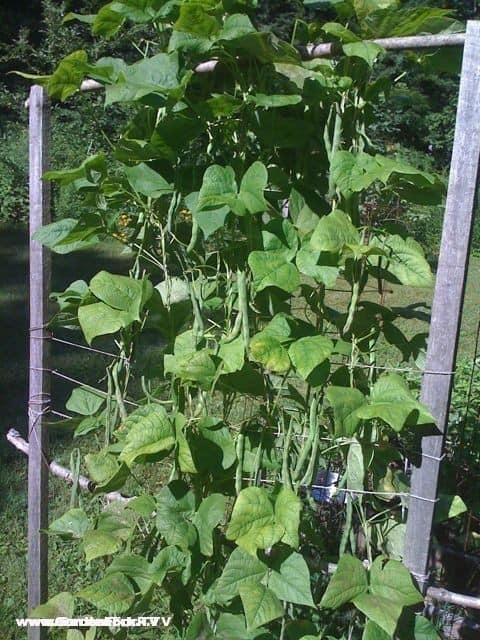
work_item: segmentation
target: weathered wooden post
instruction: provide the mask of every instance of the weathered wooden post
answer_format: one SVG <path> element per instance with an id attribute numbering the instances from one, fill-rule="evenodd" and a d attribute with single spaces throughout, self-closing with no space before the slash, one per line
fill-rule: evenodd
<path id="1" fill-rule="evenodd" d="M 29 179 L 30 201 L 29 227 L 30 241 L 30 305 L 28 430 L 29 454 L 28 477 L 28 612 L 48 599 L 48 559 L 47 536 L 40 532 L 48 527 L 48 480 L 49 466 L 47 456 L 48 438 L 44 419 L 50 405 L 50 376 L 47 370 L 49 366 L 49 343 L 45 328 L 48 317 L 48 299 L 50 288 L 50 252 L 33 238 L 33 234 L 43 225 L 50 221 L 50 194 L 49 183 L 42 180 L 42 176 L 48 168 L 50 131 L 50 105 L 44 89 L 38 86 L 33 86 L 30 93 L 29 108 Z M 46 628 L 28 627 L 28 640 L 43 640 L 46 636 Z"/>
<path id="2" fill-rule="evenodd" d="M 438 487 L 440 465 L 448 422 L 451 394 L 466 281 L 480 157 L 480 22 L 469 21 L 467 28 L 460 85 L 455 134 L 445 215 L 432 311 L 432 315 L 425 369 L 445 374 L 425 373 L 422 380 L 421 399 L 430 409 L 437 422 L 439 433 L 423 438 L 421 464 L 413 468 L 407 526 L 404 563 L 416 579 L 420 588 L 424 591 L 428 583 L 428 565 L 432 527 Z"/>

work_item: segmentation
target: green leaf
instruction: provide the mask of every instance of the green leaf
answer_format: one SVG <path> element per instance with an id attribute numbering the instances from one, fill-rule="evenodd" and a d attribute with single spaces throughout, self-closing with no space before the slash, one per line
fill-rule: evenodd
<path id="1" fill-rule="evenodd" d="M 312 278 L 330 288 L 334 287 L 339 274 L 339 269 L 337 265 L 338 262 L 336 254 L 324 253 L 312 249 L 310 242 L 304 242 L 296 256 L 296 265 L 300 272 Z"/>
<path id="2" fill-rule="evenodd" d="M 413 632 L 415 640 L 441 640 L 441 636 L 435 628 L 431 621 L 421 615 L 414 615 L 414 630 Z"/>
<path id="3" fill-rule="evenodd" d="M 106 574 L 113 573 L 121 573 L 133 579 L 141 592 L 144 593 L 152 586 L 152 578 L 150 574 L 151 566 L 145 557 L 131 553 L 125 553 L 116 556 L 106 570 Z"/>
<path id="4" fill-rule="evenodd" d="M 223 167 L 219 165 L 211 165 L 205 172 L 203 179 L 201 188 L 198 196 L 197 211 L 214 209 L 217 210 L 223 206 L 234 207 L 237 197 L 237 186 L 235 178 L 235 172 L 231 166 Z"/>
<path id="5" fill-rule="evenodd" d="M 124 464 L 119 464 L 117 457 L 106 450 L 103 450 L 95 454 L 87 454 L 85 457 L 85 463 L 89 476 L 96 484 L 95 493 L 115 491 L 121 488 L 130 474 L 128 467 Z"/>
<path id="6" fill-rule="evenodd" d="M 259 487 L 247 487 L 241 491 L 236 500 L 226 534 L 227 539 L 236 541 L 237 545 L 254 556 L 258 548 L 264 549 L 272 546 L 282 538 L 285 532 L 284 528 L 275 522 L 273 506 L 267 491 Z"/>
<path id="7" fill-rule="evenodd" d="M 132 167 L 125 167 L 124 172 L 128 181 L 134 190 L 139 193 L 148 197 L 157 198 L 161 196 L 172 192 L 172 186 L 158 173 L 144 163 L 141 163 Z"/>
<path id="8" fill-rule="evenodd" d="M 105 395 L 102 393 L 98 393 L 86 387 L 77 387 L 72 392 L 66 404 L 68 410 L 84 416 L 92 416 L 98 411 L 105 401 Z"/>
<path id="9" fill-rule="evenodd" d="M 268 369 L 277 372 L 283 372 L 288 370 L 291 365 L 288 353 L 279 340 L 272 336 L 261 332 L 252 338 L 250 342 L 250 356 L 253 360 L 261 363 Z"/>
<path id="10" fill-rule="evenodd" d="M 329 608 L 336 609 L 348 602 L 350 602 L 362 594 L 366 593 L 368 585 L 366 572 L 361 561 L 355 557 L 345 554 L 340 559 L 337 568 L 330 581 L 320 603 L 320 606 Z"/>
<path id="11" fill-rule="evenodd" d="M 141 406 L 128 416 L 124 424 L 127 434 L 125 440 L 125 445 L 118 459 L 130 466 L 139 458 L 144 456 L 166 452 L 167 453 L 172 449 L 175 443 L 174 432 L 171 422 L 164 408 L 157 404 Z"/>
<path id="12" fill-rule="evenodd" d="M 61 592 L 48 600 L 47 602 L 36 607 L 29 612 L 29 617 L 34 618 L 51 618 L 64 617 L 71 618 L 74 614 L 74 596 L 68 592 Z"/>
<path id="13" fill-rule="evenodd" d="M 353 56 L 361 58 L 366 61 L 369 66 L 372 67 L 380 54 L 384 51 L 383 47 L 373 42 L 364 41 L 362 42 L 357 42 L 345 44 L 343 46 L 344 53 L 348 56 Z"/>
<path id="14" fill-rule="evenodd" d="M 214 548 L 213 543 L 212 533 L 215 527 L 223 520 L 226 506 L 226 499 L 222 494 L 214 493 L 203 499 L 193 519 L 193 523 L 198 531 L 199 544 L 201 553 L 206 556 L 212 556 Z"/>
<path id="15" fill-rule="evenodd" d="M 247 623 L 247 631 L 257 628 L 283 615 L 283 608 L 281 603 L 273 592 L 263 585 L 255 581 L 251 581 L 241 585 L 239 589 Z"/>
<path id="16" fill-rule="evenodd" d="M 359 19 L 363 19 L 370 15 L 370 14 L 379 10 L 393 10 L 397 8 L 399 4 L 399 0 L 353 0 L 353 5 L 355 9 L 356 14 Z"/>
<path id="17" fill-rule="evenodd" d="M 223 361 L 223 371 L 226 373 L 231 373 L 242 370 L 245 359 L 245 347 L 242 335 L 232 340 L 228 341 L 221 341 L 219 346 L 218 355 Z"/>
<path id="18" fill-rule="evenodd" d="M 263 195 L 268 183 L 268 173 L 266 167 L 258 161 L 253 163 L 245 173 L 242 179 L 238 198 L 250 214 L 262 213 L 268 209 L 268 204 Z"/>
<path id="19" fill-rule="evenodd" d="M 397 374 L 384 374 L 377 380 L 372 389 L 369 400 L 369 404 L 365 404 L 356 410 L 355 415 L 359 418 L 366 420 L 380 418 L 398 432 L 402 430 L 406 423 L 411 424 L 434 424 L 435 420 L 425 406 L 416 400 L 412 394 L 406 382 Z"/>
<path id="20" fill-rule="evenodd" d="M 153 292 L 153 287 L 150 281 L 145 278 L 139 280 L 125 276 L 112 274 L 105 271 L 101 271 L 92 278 L 90 285 L 90 290 L 97 298 L 109 306 L 120 311 L 129 312 L 135 320 L 140 320 L 140 313 L 144 305 L 150 298 Z"/>
<path id="21" fill-rule="evenodd" d="M 115 84 L 107 85 L 106 89 L 105 106 L 118 102 L 128 102 L 141 100 L 152 94 L 163 98 L 180 89 L 181 85 L 179 78 L 179 68 L 178 57 L 176 53 L 171 54 L 161 53 L 154 56 L 143 59 L 127 67 Z"/>
<path id="22" fill-rule="evenodd" d="M 80 87 L 85 75 L 85 69 L 88 62 L 87 53 L 81 49 L 68 55 L 62 60 L 53 74 L 48 81 L 46 86 L 49 94 L 52 98 L 63 101 L 75 93 Z"/>
<path id="23" fill-rule="evenodd" d="M 235 14 L 227 17 L 225 20 L 221 31 L 218 35 L 218 40 L 233 40 L 257 31 L 247 15 L 243 14 Z"/>
<path id="24" fill-rule="evenodd" d="M 129 311 L 119 311 L 101 302 L 78 307 L 78 320 L 83 333 L 88 344 L 91 344 L 94 339 L 99 336 L 115 333 L 121 329 L 127 327 L 133 323 L 135 319 Z"/>
<path id="25" fill-rule="evenodd" d="M 107 555 L 111 555 L 120 550 L 122 542 L 119 538 L 107 532 L 95 530 L 87 530 L 83 537 L 83 548 L 86 557 L 86 561 L 89 562 L 93 559 Z"/>
<path id="26" fill-rule="evenodd" d="M 188 554 L 181 550 L 176 546 L 171 545 L 163 548 L 152 560 L 149 570 L 149 574 L 152 580 L 156 585 L 161 586 L 166 575 L 171 571 L 178 571 L 184 569 L 188 561 Z"/>
<path id="27" fill-rule="evenodd" d="M 70 184 L 83 179 L 89 182 L 93 185 L 97 183 L 102 179 L 106 177 L 108 169 L 104 153 L 100 153 L 89 157 L 85 160 L 76 168 L 53 171 L 46 172 L 42 178 L 58 182 L 62 186 Z M 72 219 L 64 218 L 48 226 L 53 229 L 56 228 L 52 225 L 58 225 L 66 220 L 74 220 Z M 79 219 L 74 219 L 77 223 Z"/>
<path id="28" fill-rule="evenodd" d="M 216 18 L 208 14 L 201 2 L 193 2 L 195 1 L 180 5 L 180 12 L 178 20 L 174 24 L 174 29 L 178 31 L 182 31 L 196 35 L 206 37 L 211 37 L 218 33 L 220 29 L 220 24 Z"/>
<path id="29" fill-rule="evenodd" d="M 211 356 L 210 350 L 203 349 L 199 351 L 183 355 L 181 357 L 171 356 L 165 356 L 165 373 L 173 373 L 184 381 L 195 383 L 205 389 L 210 389 L 216 374 L 216 366 Z"/>
<path id="30" fill-rule="evenodd" d="M 178 413 L 175 417 L 175 433 L 177 448 L 177 454 L 178 464 L 181 472 L 186 473 L 197 473 L 197 471 L 189 444 L 184 432 L 187 423 L 183 414 Z"/>
<path id="31" fill-rule="evenodd" d="M 296 604 L 313 607 L 315 606 L 312 597 L 310 583 L 310 573 L 306 562 L 302 555 L 294 552 L 289 555 L 281 564 L 279 572 L 273 570 L 268 581 L 268 587 L 274 592 L 276 596 L 282 600 Z"/>
<path id="32" fill-rule="evenodd" d="M 423 597 L 414 584 L 411 576 L 409 572 L 401 562 L 394 560 L 386 560 L 380 556 L 374 560 L 370 569 L 370 592 L 374 595 L 391 601 L 402 606 L 410 606 L 423 602 Z"/>
<path id="33" fill-rule="evenodd" d="M 72 252 L 90 248 L 99 242 L 98 232 L 102 229 L 97 225 L 84 225 L 77 219 L 64 218 L 41 228 L 34 235 L 34 239 L 58 254 L 67 254 Z"/>
<path id="34" fill-rule="evenodd" d="M 95 35 L 99 35 L 108 38 L 113 37 L 119 30 L 123 24 L 125 19 L 121 14 L 111 9 L 113 3 L 109 3 L 101 8 L 94 18 L 92 26 L 92 33 Z"/>
<path id="35" fill-rule="evenodd" d="M 75 508 L 69 510 L 59 518 L 53 521 L 50 525 L 48 530 L 48 534 L 59 535 L 63 537 L 81 539 L 87 530 L 93 526 L 83 509 Z"/>
<path id="36" fill-rule="evenodd" d="M 237 547 L 230 555 L 220 577 L 213 587 L 215 601 L 219 603 L 227 603 L 240 594 L 240 587 L 245 584 L 252 582 L 260 582 L 267 575 L 268 567 L 261 561 Z"/>
<path id="37" fill-rule="evenodd" d="M 313 249 L 322 252 L 329 252 L 333 253 L 341 251 L 346 244 L 358 244 L 360 241 L 360 236 L 358 231 L 351 222 L 349 217 L 343 212 L 337 209 L 328 215 L 321 218 L 310 240 L 310 244 Z"/>
<path id="38" fill-rule="evenodd" d="M 285 258 L 270 251 L 252 251 L 248 257 L 248 262 L 253 274 L 255 290 L 258 292 L 270 286 L 274 286 L 279 288 L 288 293 L 294 292 L 300 285 L 300 277 L 297 268 L 289 262 L 285 262 Z"/>
<path id="39" fill-rule="evenodd" d="M 467 506 L 459 495 L 455 495 L 439 494 L 439 500 L 436 506 L 435 513 L 435 522 L 439 523 L 458 516 L 467 511 Z"/>
<path id="40" fill-rule="evenodd" d="M 423 287 L 431 287 L 433 280 L 433 276 L 429 265 L 419 244 L 411 238 L 404 239 L 398 235 L 393 235 L 385 239 L 381 246 L 387 252 L 388 258 L 388 263 L 387 270 L 404 285 L 408 286 Z M 382 265 L 385 263 L 382 259 Z"/>
<path id="41" fill-rule="evenodd" d="M 281 541 L 294 548 L 298 548 L 299 544 L 299 532 L 301 507 L 301 501 L 294 491 L 285 487 L 282 487 L 275 501 L 275 521 L 283 527 L 285 531 Z"/>
<path id="42" fill-rule="evenodd" d="M 86 601 L 92 604 L 99 609 L 106 611 L 112 615 L 118 615 L 127 611 L 132 605 L 135 599 L 135 595 L 133 585 L 127 577 L 119 573 L 113 573 L 79 591 L 76 595 Z"/>
<path id="43" fill-rule="evenodd" d="M 356 596 L 353 601 L 354 605 L 371 620 L 377 624 L 391 638 L 393 637 L 402 613 L 403 607 L 395 600 L 386 599 L 386 598 L 364 592 Z"/>
<path id="44" fill-rule="evenodd" d="M 367 620 L 363 635 L 362 636 L 362 640 L 391 640 L 391 636 L 384 631 L 384 630 L 371 620 Z"/>
<path id="45" fill-rule="evenodd" d="M 262 634 L 262 630 L 247 631 L 246 622 L 244 615 L 237 615 L 229 613 L 221 613 L 216 624 L 216 640 L 254 640 L 257 636 Z"/>
<path id="46" fill-rule="evenodd" d="M 335 436 L 340 437 L 350 437 L 354 435 L 360 422 L 360 418 L 357 414 L 357 410 L 365 404 L 366 400 L 362 393 L 357 389 L 347 387 L 329 386 L 326 390 L 326 397 L 334 411 L 334 416 Z"/>
<path id="47" fill-rule="evenodd" d="M 290 347 L 288 352 L 292 362 L 300 376 L 306 380 L 314 370 L 330 356 L 333 350 L 333 343 L 329 338 L 320 335 L 302 338 L 294 342 Z"/>
<path id="48" fill-rule="evenodd" d="M 189 490 L 187 485 L 181 481 L 172 481 L 160 491 L 157 497 L 157 509 L 156 522 L 157 528 L 169 545 L 176 545 L 185 551 L 190 547 L 194 545 L 197 539 L 197 534 L 194 526 L 191 522 L 195 511 L 195 498 L 193 492 Z"/>

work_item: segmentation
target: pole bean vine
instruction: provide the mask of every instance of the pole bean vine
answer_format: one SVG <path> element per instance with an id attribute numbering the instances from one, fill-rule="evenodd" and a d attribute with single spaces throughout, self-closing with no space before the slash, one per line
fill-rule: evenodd
<path id="1" fill-rule="evenodd" d="M 74 390 L 67 407 L 78 415 L 76 434 L 99 444 L 83 460 L 97 494 L 134 487 L 136 496 L 126 504 L 111 505 L 94 518 L 78 506 L 51 524 L 49 533 L 80 541 L 95 578 L 76 593 L 55 595 L 47 605 L 71 613 L 87 606 L 98 615 L 155 615 L 160 603 L 173 616 L 172 631 L 177 638 L 270 639 L 361 638 L 365 640 L 439 638 L 432 624 L 418 612 L 423 599 L 401 562 L 408 484 L 402 465 L 411 443 L 433 419 L 398 373 L 378 373 L 377 350 L 383 339 L 399 348 L 399 363 L 417 358 L 423 344 L 417 339 L 407 340 L 395 323 L 400 313 L 385 304 L 385 283 L 427 287 L 433 278 L 421 247 L 400 228 L 375 215 L 387 202 L 440 203 L 443 186 L 438 177 L 376 152 L 368 133 L 376 105 L 389 91 L 389 82 L 375 74 L 375 63 L 385 52 L 367 38 L 448 29 L 452 23 L 444 10 L 400 8 L 395 0 L 361 0 L 334 2 L 339 22 L 296 22 L 291 43 L 255 27 L 256 0 L 114 0 L 94 15 L 68 15 L 90 24 L 95 36 L 113 38 L 126 21 L 151 25 L 152 39 L 135 43 L 136 62 L 111 57 L 91 62 L 83 50 L 67 55 L 51 76 L 35 79 L 46 85 L 53 99 L 69 99 L 87 76 L 105 85 L 105 106 L 125 106 L 126 124 L 112 143 L 112 154 L 91 156 L 76 168 L 51 171 L 45 178 L 74 187 L 82 203 L 81 216 L 61 219 L 42 229 L 36 237 L 55 252 L 69 253 L 115 238 L 133 256 L 128 276 L 101 270 L 88 283 L 80 280 L 54 296 L 59 308 L 51 324 L 80 331 L 89 345 L 99 339 L 118 355 L 107 369 L 105 394 L 81 387 Z M 332 59 L 301 59 L 307 42 L 335 41 L 338 54 Z M 135 358 L 153 342 L 159 355 L 153 367 L 140 369 Z M 332 308 L 328 294 L 335 286 L 346 292 L 344 308 Z M 331 470 L 341 473 L 337 490 L 322 489 Z M 322 561 L 340 559 L 330 580 L 322 571 Z M 108 632 L 117 638 L 133 637 L 134 630 L 112 629 Z M 215 72 L 200 73 L 199 63 L 216 60 Z M 320 522 L 323 508 L 331 509 L 332 521 Z M 375 286 L 378 302 L 365 297 Z"/>

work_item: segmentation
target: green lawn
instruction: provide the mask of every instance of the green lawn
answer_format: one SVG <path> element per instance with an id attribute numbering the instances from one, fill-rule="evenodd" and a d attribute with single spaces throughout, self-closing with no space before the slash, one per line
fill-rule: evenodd
<path id="1" fill-rule="evenodd" d="M 0 367 L 1 410 L 0 471 L 0 637 L 6 640 L 19 640 L 23 634 L 14 627 L 14 618 L 23 615 L 25 606 L 26 524 L 26 460 L 7 443 L 3 435 L 13 426 L 25 434 L 26 429 L 28 319 L 28 252 L 26 231 L 18 227 L 0 227 L 0 258 L 2 266 L 2 277 L 0 289 L 0 309 L 2 333 Z M 53 290 L 62 290 L 72 281 L 79 278 L 88 279 L 102 267 L 116 273 L 128 270 L 128 261 L 112 246 L 103 249 L 64 257 L 55 256 L 53 267 Z M 410 337 L 417 332 L 425 331 L 433 290 L 392 286 L 385 302 L 391 306 L 410 307 L 412 319 L 398 324 Z M 53 366 L 82 381 L 96 383 L 104 370 L 102 357 L 54 344 Z M 50 550 L 50 580 L 52 593 L 75 587 L 75 572 L 84 563 L 77 548 L 52 539 Z M 480 305 L 480 258 L 472 258 L 470 269 L 460 347 L 460 357 L 472 358 Z M 60 515 L 69 504 L 69 488 L 62 482 L 53 478 L 50 483 L 50 507 L 51 519 Z M 68 465 L 71 436 L 59 434 L 57 429 L 52 436 L 52 454 Z M 61 411 L 72 385 L 53 380 L 53 406 Z M 329 294 L 330 304 L 344 309 L 347 293 L 333 292 Z M 370 300 L 378 302 L 378 294 L 372 292 Z M 390 359 L 391 352 L 387 349 L 383 356 Z"/>

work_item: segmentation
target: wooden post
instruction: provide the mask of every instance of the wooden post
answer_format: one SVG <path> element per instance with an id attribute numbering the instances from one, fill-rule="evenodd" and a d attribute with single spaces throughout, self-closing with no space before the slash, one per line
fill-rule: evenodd
<path id="1" fill-rule="evenodd" d="M 455 364 L 466 280 L 480 156 L 480 119 L 478 110 L 480 103 L 480 22 L 468 22 L 463 60 L 455 134 L 445 215 L 437 273 L 425 370 L 446 372 L 445 375 L 424 374 L 422 382 L 421 399 L 429 408 L 436 421 L 440 433 L 422 438 L 422 456 L 420 465 L 413 468 L 407 525 L 404 562 L 424 592 L 428 583 L 428 566 L 431 536 L 438 485 L 440 465 L 448 422 L 453 375 Z"/>
<path id="2" fill-rule="evenodd" d="M 47 536 L 40 532 L 48 527 L 48 477 L 49 469 L 47 453 L 48 441 L 44 417 L 50 406 L 50 376 L 46 370 L 49 366 L 49 344 L 44 327 L 48 319 L 48 299 L 50 288 L 50 253 L 32 237 L 41 226 L 50 222 L 50 194 L 49 183 L 42 180 L 42 176 L 49 167 L 50 107 L 44 89 L 35 85 L 30 91 L 29 112 L 29 178 L 30 200 L 30 325 L 29 348 L 30 357 L 29 368 L 28 437 L 29 447 L 28 483 L 28 612 L 48 599 L 48 557 Z M 46 636 L 46 628 L 28 627 L 28 640 L 43 640 Z"/>

